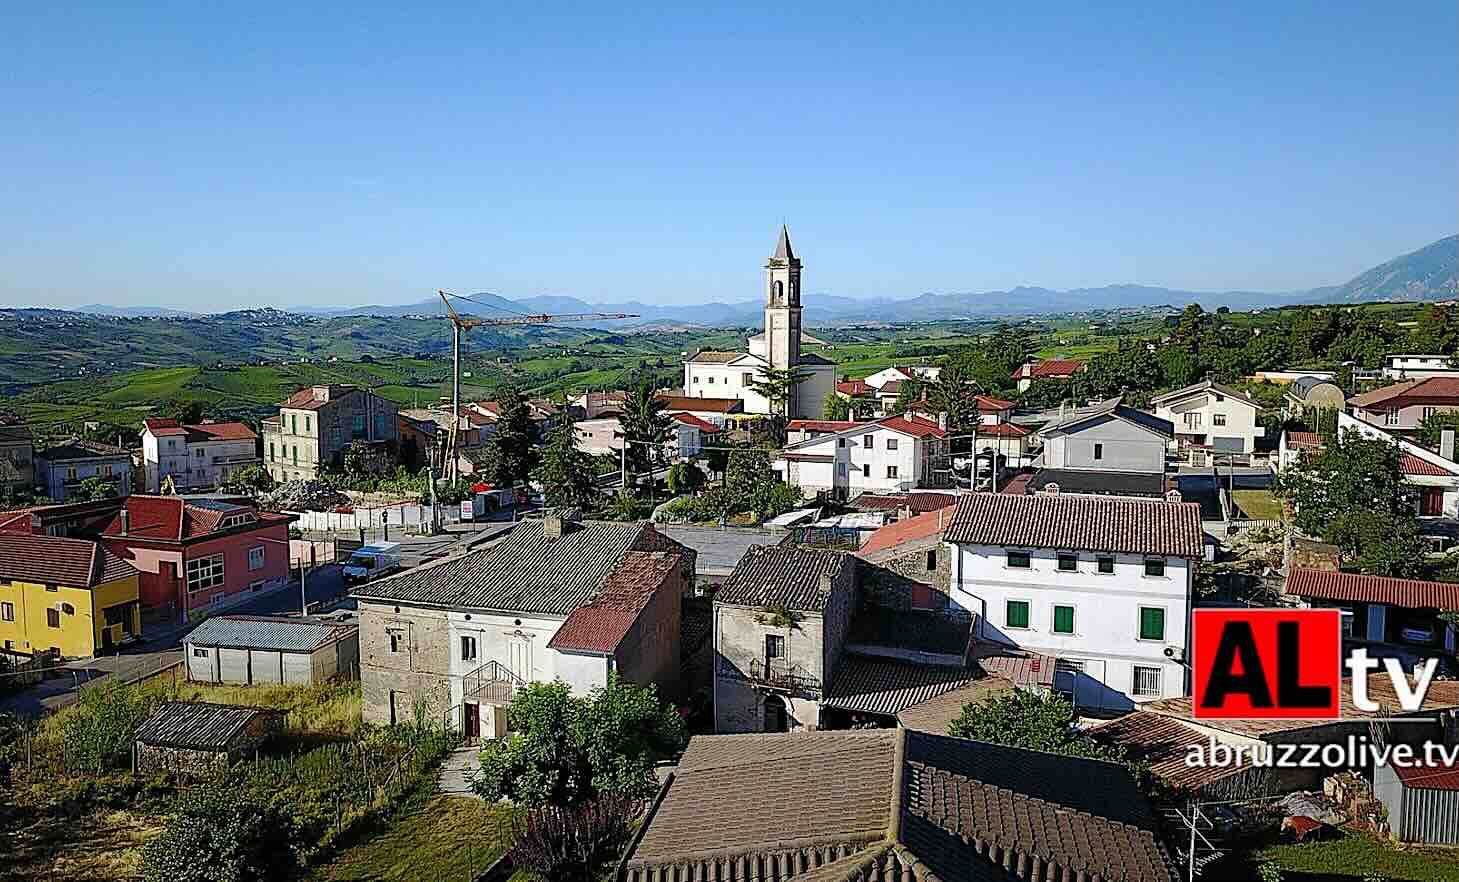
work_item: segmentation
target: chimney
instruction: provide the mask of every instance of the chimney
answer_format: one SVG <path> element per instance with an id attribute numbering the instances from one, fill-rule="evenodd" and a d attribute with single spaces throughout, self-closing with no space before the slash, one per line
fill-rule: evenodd
<path id="1" fill-rule="evenodd" d="M 1452 426 L 1441 429 L 1440 448 L 1440 455 L 1448 460 L 1454 460 L 1455 450 L 1455 430 Z"/>
<path id="2" fill-rule="evenodd" d="M 946 431 L 948 427 L 949 414 L 945 411 L 943 411 L 938 414 L 937 422 L 940 430 Z"/>
<path id="3" fill-rule="evenodd" d="M 125 508 L 120 509 L 120 535 L 124 537 L 129 535 L 129 511 Z"/>
<path id="4" fill-rule="evenodd" d="M 328 401 L 330 397 L 330 387 L 327 385 L 317 385 L 312 387 L 313 399 L 317 401 Z"/>
<path id="5" fill-rule="evenodd" d="M 911 421 L 913 420 L 915 415 L 915 411 L 909 408 L 903 415 L 906 420 Z"/>
<path id="6" fill-rule="evenodd" d="M 572 531 L 578 519 L 578 512 L 573 509 L 553 509 L 546 513 L 543 520 L 543 535 L 549 539 L 557 539 Z"/>
<path id="7" fill-rule="evenodd" d="M 827 574 L 821 574 L 818 578 L 818 588 L 820 593 L 824 595 L 829 595 L 833 589 L 833 580 L 831 575 Z"/>

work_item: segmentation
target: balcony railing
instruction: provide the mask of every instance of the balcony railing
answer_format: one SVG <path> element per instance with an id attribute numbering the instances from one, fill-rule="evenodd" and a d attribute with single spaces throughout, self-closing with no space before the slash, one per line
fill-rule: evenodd
<path id="1" fill-rule="evenodd" d="M 526 686 L 526 681 L 513 672 L 507 667 L 495 661 L 490 661 L 463 676 L 463 697 L 494 704 L 509 705 L 516 691 Z"/>
<path id="2" fill-rule="evenodd" d="M 818 690 L 822 687 L 819 678 L 802 666 L 781 660 L 756 660 L 751 663 L 748 674 L 750 680 L 758 684 L 774 689 L 796 692 Z"/>
<path id="3" fill-rule="evenodd" d="M 247 455 L 216 455 L 211 458 L 212 465 L 224 465 L 261 462 L 261 458 L 255 455 L 249 454 Z"/>

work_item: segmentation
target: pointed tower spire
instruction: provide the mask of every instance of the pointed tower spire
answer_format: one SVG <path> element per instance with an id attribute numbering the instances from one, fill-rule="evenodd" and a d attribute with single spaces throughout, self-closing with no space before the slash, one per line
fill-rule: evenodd
<path id="1" fill-rule="evenodd" d="M 776 249 L 773 255 L 773 259 L 790 261 L 795 258 L 788 236 L 788 229 L 787 225 L 783 224 L 779 236 Z"/>

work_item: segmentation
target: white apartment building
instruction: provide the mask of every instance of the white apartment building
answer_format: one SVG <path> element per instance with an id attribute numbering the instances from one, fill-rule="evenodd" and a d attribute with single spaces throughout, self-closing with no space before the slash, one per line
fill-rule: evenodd
<path id="1" fill-rule="evenodd" d="M 844 429 L 787 445 L 777 458 L 774 468 L 786 482 L 798 485 L 807 493 L 828 492 L 847 499 L 864 492 L 898 492 L 920 487 L 935 487 L 946 485 L 949 467 L 947 432 L 939 423 L 914 415 L 898 415 L 871 422 L 852 424 Z M 787 426 L 793 434 L 797 429 L 795 420 Z"/>
<path id="2" fill-rule="evenodd" d="M 877 389 L 892 381 L 907 380 L 917 380 L 923 382 L 934 382 L 940 377 L 941 367 L 921 366 L 893 366 L 881 370 L 864 378 L 866 384 Z"/>
<path id="3" fill-rule="evenodd" d="M 1174 444 L 1179 448 L 1205 448 L 1216 453 L 1250 454 L 1255 449 L 1255 439 L 1264 436 L 1264 428 L 1257 424 L 1261 406 L 1243 393 L 1212 381 L 1207 380 L 1151 399 L 1156 416 L 1173 424 L 1175 435 Z"/>
<path id="4" fill-rule="evenodd" d="M 1394 380 L 1419 379 L 1434 377 L 1452 377 L 1459 376 L 1459 367 L 1455 367 L 1452 357 L 1440 354 L 1393 354 L 1385 357 L 1382 373 L 1385 378 Z"/>
<path id="5" fill-rule="evenodd" d="M 158 494 L 164 482 L 169 478 L 177 491 L 217 488 L 236 470 L 262 462 L 257 445 L 258 435 L 245 424 L 238 422 L 183 424 L 171 419 L 147 419 L 141 434 L 144 471 L 144 493 Z"/>
<path id="6" fill-rule="evenodd" d="M 1063 494 L 1030 496 L 978 493 L 961 496 L 945 538 L 953 548 L 950 599 L 975 617 L 975 636 L 1059 658 L 1055 687 L 1071 695 L 1080 707 L 1127 709 L 1139 702 L 1188 694 L 1186 660 L 1194 573 L 1204 545 L 1198 504 Z"/>
<path id="7" fill-rule="evenodd" d="M 664 456 L 670 463 L 685 460 L 698 456 L 707 439 L 720 431 L 716 426 L 691 414 L 683 413 L 669 413 L 670 436 L 664 445 Z M 624 448 L 625 438 L 619 417 L 613 416 L 578 421 L 575 425 L 578 449 L 591 455 L 618 455 Z"/>

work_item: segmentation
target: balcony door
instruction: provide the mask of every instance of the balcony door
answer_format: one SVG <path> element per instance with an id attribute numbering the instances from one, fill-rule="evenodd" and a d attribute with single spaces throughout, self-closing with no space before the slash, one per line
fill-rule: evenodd
<path id="1" fill-rule="evenodd" d="M 508 638 L 508 666 L 510 671 L 525 683 L 533 681 L 532 670 L 532 647 L 530 638 L 518 632 Z"/>

